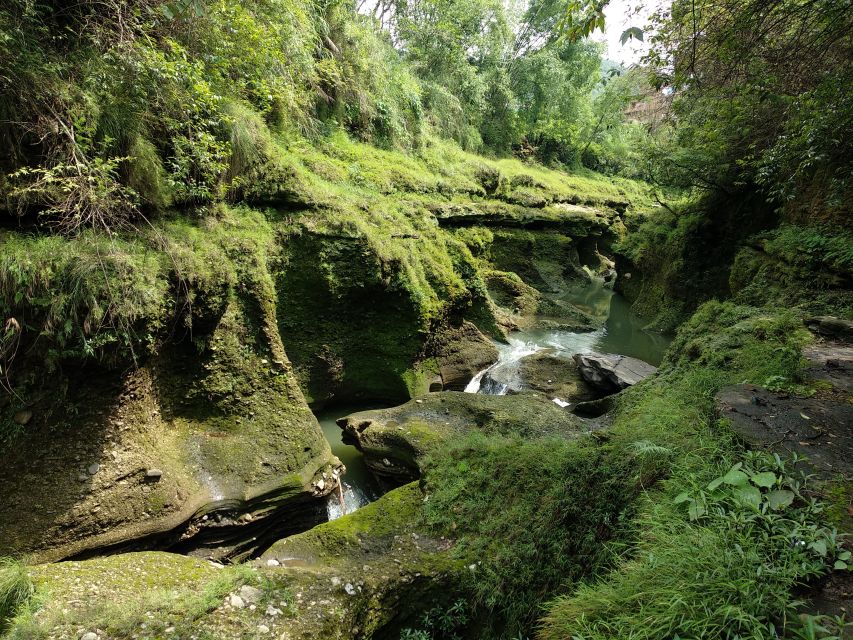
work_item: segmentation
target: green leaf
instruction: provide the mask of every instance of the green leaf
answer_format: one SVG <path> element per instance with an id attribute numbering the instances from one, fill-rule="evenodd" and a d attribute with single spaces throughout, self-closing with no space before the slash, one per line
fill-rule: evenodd
<path id="1" fill-rule="evenodd" d="M 623 31 L 620 38 L 620 44 L 625 45 L 627 41 L 632 39 L 636 39 L 642 42 L 644 39 L 644 35 L 643 30 L 638 27 L 631 27 Z"/>
<path id="2" fill-rule="evenodd" d="M 759 487 L 768 488 L 772 487 L 775 483 L 778 477 L 773 472 L 764 472 L 755 474 L 750 478 L 753 483 Z"/>
<path id="3" fill-rule="evenodd" d="M 680 504 L 688 501 L 690 498 L 689 492 L 684 491 L 674 498 L 673 503 L 676 504 Z"/>
<path id="4" fill-rule="evenodd" d="M 689 516 L 691 520 L 696 520 L 706 513 L 706 509 L 699 502 L 693 501 L 690 505 L 688 511 Z"/>
<path id="5" fill-rule="evenodd" d="M 849 551 L 843 551 L 838 555 L 838 559 L 843 561 L 847 561 L 851 559 L 851 552 Z"/>
<path id="6" fill-rule="evenodd" d="M 733 486 L 742 486 L 747 484 L 749 480 L 748 476 L 737 468 L 741 465 L 737 465 L 721 478 L 721 482 Z"/>
<path id="7" fill-rule="evenodd" d="M 807 546 L 814 551 L 823 558 L 827 555 L 827 546 L 825 540 L 816 540 Z"/>
<path id="8" fill-rule="evenodd" d="M 839 560 L 837 560 L 834 564 L 834 569 L 839 570 L 844 570 L 848 569 L 848 566 L 846 562 Z"/>
<path id="9" fill-rule="evenodd" d="M 761 502 L 761 493 L 757 488 L 750 485 L 745 485 L 743 486 L 739 486 L 735 491 L 735 495 L 741 503 L 750 505 L 757 508 Z"/>
<path id="10" fill-rule="evenodd" d="M 790 506 L 794 499 L 795 495 L 793 492 L 786 490 L 780 490 L 782 489 L 772 491 L 767 494 L 767 498 L 770 508 L 774 510 L 778 510 Z"/>

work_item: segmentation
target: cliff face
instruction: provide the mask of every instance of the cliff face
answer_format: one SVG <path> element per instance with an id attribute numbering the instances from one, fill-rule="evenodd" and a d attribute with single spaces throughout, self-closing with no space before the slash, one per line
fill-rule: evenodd
<path id="1" fill-rule="evenodd" d="M 209 547 L 208 555 L 238 558 L 277 536 L 304 530 L 322 519 L 322 498 L 336 487 L 339 466 L 308 407 L 343 401 L 402 402 L 431 389 L 460 389 L 475 372 L 494 361 L 497 353 L 484 334 L 497 337 L 520 320 L 514 303 L 494 289 L 495 276 L 531 280 L 538 306 L 561 310 L 548 295 L 589 276 L 580 266 L 601 267 L 597 246 L 608 247 L 621 232 L 621 215 L 607 203 L 629 208 L 632 199 L 605 180 L 577 179 L 520 163 L 488 161 L 445 146 L 440 170 L 423 158 L 392 154 L 359 144 L 363 168 L 356 173 L 340 163 L 341 148 L 295 150 L 286 158 L 301 169 L 281 189 L 268 192 L 269 210 L 222 206 L 204 213 L 176 212 L 150 226 L 110 237 L 88 234 L 69 238 L 43 233 L 8 232 L 3 239 L 3 316 L 14 320 L 15 353 L 6 352 L 8 382 L 14 390 L 1 399 L 9 454 L 0 470 L 0 554 L 34 553 L 38 559 L 51 560 L 120 549 Z M 536 195 L 535 202 L 519 205 L 518 189 Z M 592 327 L 598 320 L 574 317 L 565 322 Z M 481 211 L 471 219 L 452 218 L 458 210 Z"/>

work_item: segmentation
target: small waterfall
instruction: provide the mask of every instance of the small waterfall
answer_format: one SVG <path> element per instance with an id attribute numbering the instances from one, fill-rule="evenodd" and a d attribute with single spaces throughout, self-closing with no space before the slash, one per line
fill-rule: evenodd
<path id="1" fill-rule="evenodd" d="M 368 490 L 352 486 L 344 480 L 341 480 L 341 492 L 343 496 L 343 502 L 345 509 L 345 514 L 342 508 L 340 494 L 336 491 L 329 495 L 327 499 L 327 513 L 329 521 L 334 520 L 354 511 L 376 500 L 379 496 L 374 494 Z"/>
<path id="2" fill-rule="evenodd" d="M 525 357 L 541 350 L 543 346 L 530 342 L 514 338 L 510 338 L 507 344 L 497 344 L 499 355 L 498 361 L 489 367 L 476 374 L 465 388 L 465 392 L 492 395 L 505 395 L 511 390 L 517 390 L 521 387 L 518 370 L 520 360 Z"/>

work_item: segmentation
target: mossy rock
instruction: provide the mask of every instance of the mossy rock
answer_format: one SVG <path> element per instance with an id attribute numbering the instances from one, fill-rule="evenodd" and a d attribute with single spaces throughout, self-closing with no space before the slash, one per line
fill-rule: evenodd
<path id="1" fill-rule="evenodd" d="M 276 299 L 267 263 L 271 235 L 256 216 L 232 212 L 233 217 L 190 228 L 175 223 L 164 230 L 163 241 L 176 245 L 173 261 L 186 268 L 184 280 L 194 297 L 186 305 L 202 312 L 197 334 L 182 326 L 149 338 L 159 343 L 159 349 L 128 372 L 90 362 L 67 364 L 59 375 L 43 377 L 39 387 L 25 389 L 27 404 L 20 408 L 13 402 L 2 409 L 11 423 L 23 409 L 28 418 L 11 438 L 0 474 L 0 555 L 28 553 L 41 560 L 53 560 L 108 550 L 195 545 L 194 540 L 209 539 L 217 554 L 246 553 L 243 543 L 257 536 L 254 529 L 274 514 L 282 532 L 301 531 L 317 522 L 316 507 L 322 495 L 334 489 L 338 463 L 304 399 L 283 348 L 275 320 Z M 190 252 L 196 242 L 221 259 L 213 272 L 235 270 L 215 288 L 197 284 L 214 281 L 203 262 L 184 261 L 180 251 Z M 34 371 L 45 371 L 33 360 Z M 316 488 L 325 473 L 322 491 Z"/>
<path id="2" fill-rule="evenodd" d="M 163 552 L 125 553 L 102 558 L 32 566 L 29 571 L 36 586 L 36 616 L 23 611 L 11 624 L 9 632 L 12 638 L 34 637 L 61 640 L 91 632 L 118 640 L 128 640 L 143 633 L 151 637 L 245 639 L 261 637 L 265 626 L 273 636 L 291 639 L 393 637 L 404 626 L 414 626 L 424 609 L 448 602 L 467 570 L 450 555 L 451 542 L 422 530 L 420 513 L 423 495 L 416 483 L 388 493 L 376 502 L 346 516 L 276 543 L 254 564 L 225 567 L 202 560 Z M 232 596 L 240 596 L 242 606 L 233 606 Z"/>
<path id="3" fill-rule="evenodd" d="M 519 372 L 523 387 L 529 389 L 543 393 L 550 399 L 557 399 L 574 404 L 594 400 L 597 396 L 594 390 L 585 382 L 573 360 L 569 357 L 560 355 L 552 350 L 544 350 L 524 357 L 519 362 Z"/>
<path id="4" fill-rule="evenodd" d="M 378 476 L 393 483 L 398 483 L 420 477 L 420 460 L 447 440 L 476 430 L 485 434 L 513 435 L 526 439 L 534 439 L 550 436 L 574 437 L 587 428 L 581 420 L 542 395 L 528 394 L 501 396 L 453 392 L 430 393 L 398 407 L 356 413 L 340 419 L 338 423 L 344 431 L 344 439 L 358 447 L 364 454 L 369 468 Z"/>

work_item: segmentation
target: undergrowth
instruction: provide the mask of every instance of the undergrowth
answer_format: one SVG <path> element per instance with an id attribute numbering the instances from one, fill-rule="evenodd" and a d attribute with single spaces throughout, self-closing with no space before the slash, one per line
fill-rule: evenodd
<path id="1" fill-rule="evenodd" d="M 4 631 L 7 625 L 31 599 L 34 593 L 34 586 L 26 567 L 25 563 L 9 558 L 0 558 L 0 634 Z"/>

